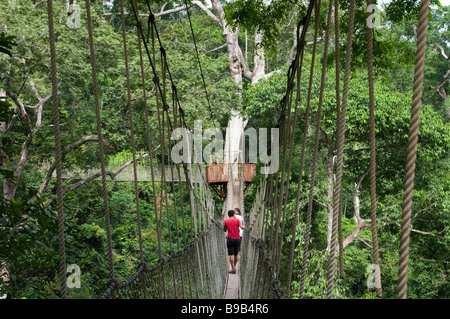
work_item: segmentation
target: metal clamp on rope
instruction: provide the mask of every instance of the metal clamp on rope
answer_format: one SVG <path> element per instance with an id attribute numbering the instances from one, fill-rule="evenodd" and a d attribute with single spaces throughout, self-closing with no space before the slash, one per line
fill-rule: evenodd
<path id="1" fill-rule="evenodd" d="M 155 21 L 155 15 L 152 13 L 150 13 L 149 17 L 149 21 L 152 23 L 156 22 Z"/>
<path id="2" fill-rule="evenodd" d="M 160 49 L 161 53 L 164 57 L 165 59 L 166 57 L 166 52 L 164 48 L 164 47 L 161 46 Z"/>

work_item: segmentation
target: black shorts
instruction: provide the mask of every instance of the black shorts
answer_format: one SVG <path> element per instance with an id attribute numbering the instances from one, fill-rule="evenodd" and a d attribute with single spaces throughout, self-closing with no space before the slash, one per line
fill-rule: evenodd
<path id="1" fill-rule="evenodd" d="M 234 255 L 237 256 L 239 251 L 240 251 L 240 243 L 241 243 L 240 239 L 237 239 L 227 238 L 227 242 L 228 256 Z"/>

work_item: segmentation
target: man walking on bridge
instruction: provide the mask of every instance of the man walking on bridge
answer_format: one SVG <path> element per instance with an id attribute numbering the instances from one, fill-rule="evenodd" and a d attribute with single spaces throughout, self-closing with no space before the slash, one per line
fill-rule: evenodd
<path id="1" fill-rule="evenodd" d="M 240 248 L 240 237 L 239 228 L 243 229 L 245 228 L 241 223 L 239 219 L 235 217 L 235 214 L 233 210 L 229 210 L 228 213 L 229 218 L 224 221 L 224 232 L 228 230 L 227 239 L 227 246 L 229 258 L 230 263 L 232 268 L 230 272 L 232 274 L 236 274 L 236 266 L 238 259 L 238 255 Z"/>

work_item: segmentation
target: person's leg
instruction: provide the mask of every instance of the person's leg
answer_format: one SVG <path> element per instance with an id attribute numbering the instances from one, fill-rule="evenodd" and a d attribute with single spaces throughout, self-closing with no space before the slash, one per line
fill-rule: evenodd
<path id="1" fill-rule="evenodd" d="M 235 257 L 234 255 L 230 255 L 229 258 L 230 263 L 232 270 L 231 268 L 231 272 L 234 272 L 235 270 Z"/>
<path id="2" fill-rule="evenodd" d="M 236 273 L 237 256 L 238 252 L 238 246 L 239 240 L 234 239 L 230 239 L 230 247 L 231 245 L 230 253 L 233 255 L 230 255 L 230 261 L 232 268 L 231 273 Z"/>
<path id="3" fill-rule="evenodd" d="M 234 249 L 232 241 L 230 238 L 227 238 L 227 248 L 228 252 L 229 260 L 232 270 L 234 270 Z"/>

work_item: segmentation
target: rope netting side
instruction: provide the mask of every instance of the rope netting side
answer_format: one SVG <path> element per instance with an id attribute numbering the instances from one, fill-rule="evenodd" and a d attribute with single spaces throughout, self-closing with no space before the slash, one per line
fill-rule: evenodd
<path id="1" fill-rule="evenodd" d="M 244 244 L 241 248 L 241 255 L 246 257 L 241 257 L 240 280 L 240 299 L 283 299 L 285 298 L 280 289 L 280 283 L 276 275 L 275 266 L 272 260 L 266 252 L 266 248 L 262 240 L 251 235 L 251 229 L 245 229 L 242 241 Z"/>
<path id="2" fill-rule="evenodd" d="M 170 187 L 163 170 L 159 198 L 159 205 L 155 205 L 155 213 L 158 238 L 159 262 L 151 267 L 144 261 L 141 236 L 139 226 L 140 252 L 141 262 L 135 273 L 127 281 L 121 281 L 114 277 L 110 281 L 108 288 L 100 298 L 223 298 L 227 275 L 226 250 L 222 224 L 213 218 L 222 215 L 217 212 L 216 206 L 200 165 L 187 163 L 183 165 L 186 180 L 184 187 L 181 180 L 180 165 L 172 162 L 170 151 L 172 145 L 170 132 L 179 125 L 186 128 L 183 110 L 179 104 L 176 87 L 172 79 L 165 50 L 161 42 L 155 20 L 148 1 L 146 2 L 149 13 L 146 36 L 139 18 L 138 2 L 131 0 L 130 4 L 135 16 L 138 35 L 138 47 L 140 55 L 141 75 L 143 90 L 145 95 L 144 62 L 142 56 L 142 44 L 148 57 L 153 75 L 153 82 L 155 90 L 159 134 L 160 154 L 152 153 L 148 114 L 146 109 L 147 139 L 149 143 L 149 153 L 164 162 L 166 154 L 170 162 L 168 174 L 172 177 Z M 190 231 L 192 238 L 187 238 L 183 199 L 184 195 L 189 195 L 191 226 Z M 163 215 L 166 215 L 168 232 L 164 237 L 169 241 L 169 255 L 165 257 L 162 248 L 163 237 L 161 233 Z M 128 65 L 125 64 L 127 82 L 128 108 L 131 129 L 133 127 L 130 96 Z M 125 56 L 127 62 L 126 32 L 122 28 Z M 175 184 L 174 169 L 178 172 L 178 188 Z M 172 100 L 172 113 L 167 102 L 170 96 Z M 159 46 L 160 58 L 158 62 L 156 50 Z M 152 185 L 155 185 L 154 175 L 152 170 Z M 182 226 L 182 234 L 178 231 L 180 223 Z M 135 182 L 136 190 L 138 181 L 135 174 Z M 121 0 L 121 10 L 123 13 L 123 0 Z M 171 232 L 172 225 L 176 225 L 175 230 Z M 149 155 L 149 159 L 152 164 L 153 157 Z M 179 223 L 179 213 L 183 222 Z M 138 210 L 138 223 L 140 220 L 140 215 Z M 180 247 L 184 242 L 184 250 Z M 124 25 L 122 12 L 122 27 Z M 157 196 L 154 192 L 155 203 Z M 186 247 L 189 239 L 190 245 Z"/>
<path id="3" fill-rule="evenodd" d="M 202 232 L 189 247 L 176 253 L 172 252 L 168 257 L 160 259 L 156 265 L 150 267 L 146 262 L 141 263 L 135 273 L 127 281 L 112 280 L 105 292 L 101 295 L 99 299 L 173 299 L 198 298 L 202 299 L 209 298 L 217 299 L 222 298 L 225 290 L 226 277 L 227 271 L 223 232 L 222 225 L 212 219 L 210 226 L 206 232 Z M 203 284 L 193 278 L 200 278 L 203 274 Z M 165 290 L 162 279 L 163 275 L 165 279 Z"/>
<path id="4" fill-rule="evenodd" d="M 280 284 L 275 269 L 275 265 L 267 252 L 267 249 L 264 243 L 264 222 L 268 209 L 266 196 L 271 185 L 267 180 L 269 176 L 266 175 L 261 178 L 252 207 L 247 215 L 247 225 L 244 231 L 242 240 L 240 266 L 240 273 L 239 296 L 243 299 L 281 299 L 285 298 L 280 289 Z"/>

